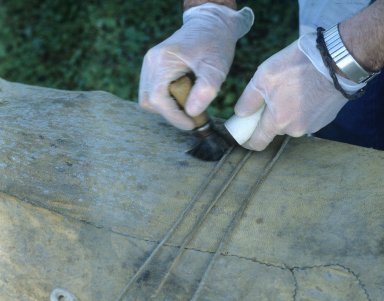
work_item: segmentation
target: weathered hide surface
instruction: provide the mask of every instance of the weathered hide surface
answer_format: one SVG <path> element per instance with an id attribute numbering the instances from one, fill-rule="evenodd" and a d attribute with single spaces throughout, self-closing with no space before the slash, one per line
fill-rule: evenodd
<path id="1" fill-rule="evenodd" d="M 54 90 L 0 81 L 0 301 L 24 300 L 33 301 L 48 300 L 53 288 L 64 288 L 76 296 L 79 301 L 112 301 L 117 299 L 121 291 L 182 212 L 216 164 L 198 161 L 184 153 L 193 143 L 190 136 L 167 125 L 160 117 L 142 111 L 136 105 L 104 92 L 79 92 Z M 208 276 L 200 300 L 311 300 L 384 301 L 384 152 L 311 138 L 291 139 L 281 157 L 254 195 L 240 222 L 235 228 Z M 186 249 L 164 288 L 154 300 L 188 300 L 192 296 L 224 233 L 240 204 L 280 146 L 277 141 L 264 152 L 254 153 L 207 218 Z M 188 232 L 246 152 L 238 147 L 225 164 L 153 262 L 126 294 L 125 300 L 149 300 L 169 264 Z"/>

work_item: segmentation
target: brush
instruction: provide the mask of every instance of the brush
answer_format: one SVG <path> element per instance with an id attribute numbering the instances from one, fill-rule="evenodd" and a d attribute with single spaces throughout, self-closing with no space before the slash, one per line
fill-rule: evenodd
<path id="1" fill-rule="evenodd" d="M 236 143 L 240 145 L 244 144 L 251 136 L 259 121 L 265 107 L 264 103 L 257 112 L 249 116 L 245 117 L 233 116 L 225 122 L 225 126 L 224 133 L 222 133 L 216 128 L 206 111 L 195 117 L 190 117 L 194 120 L 195 127 L 192 131 L 195 137 L 197 137 L 198 141 L 194 147 L 186 153 L 205 161 L 216 161 L 222 158 L 228 148 Z M 172 82 L 169 87 L 169 93 L 176 101 L 181 108 L 184 109 L 185 104 L 195 79 L 194 75 L 189 73 Z"/>
<path id="2" fill-rule="evenodd" d="M 196 117 L 192 117 L 195 127 L 192 131 L 193 135 L 198 139 L 197 143 L 187 153 L 199 159 L 206 161 L 216 161 L 222 158 L 226 151 L 233 143 L 215 128 L 214 124 L 205 111 Z M 169 89 L 169 93 L 176 101 L 180 107 L 184 109 L 186 101 L 194 82 L 194 78 L 193 74 L 188 74 L 183 76 L 170 84 Z"/>

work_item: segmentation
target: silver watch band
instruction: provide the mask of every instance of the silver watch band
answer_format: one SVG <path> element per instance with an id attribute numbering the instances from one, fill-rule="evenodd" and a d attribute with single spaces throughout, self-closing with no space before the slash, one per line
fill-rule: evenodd
<path id="1" fill-rule="evenodd" d="M 353 57 L 349 52 L 345 46 L 340 36 L 339 32 L 338 25 L 335 25 L 324 32 L 324 40 L 327 47 L 329 53 L 336 65 L 346 77 L 356 83 L 365 83 L 367 82 L 379 73 L 369 72 L 364 69 Z"/>

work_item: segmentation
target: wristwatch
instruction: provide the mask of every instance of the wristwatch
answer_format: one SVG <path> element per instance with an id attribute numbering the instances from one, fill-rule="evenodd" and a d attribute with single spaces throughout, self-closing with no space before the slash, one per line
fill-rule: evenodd
<path id="1" fill-rule="evenodd" d="M 375 77 L 375 76 L 381 72 L 371 72 L 364 69 L 353 57 L 345 46 L 340 36 L 338 24 L 324 31 L 324 40 L 329 53 L 333 60 L 335 64 L 339 69 L 347 78 L 356 83 L 366 83 Z"/>

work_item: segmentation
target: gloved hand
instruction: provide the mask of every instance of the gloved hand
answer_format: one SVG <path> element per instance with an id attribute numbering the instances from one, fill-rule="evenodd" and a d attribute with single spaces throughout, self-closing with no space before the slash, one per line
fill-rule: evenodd
<path id="1" fill-rule="evenodd" d="M 347 101 L 339 91 L 335 89 L 328 71 L 323 62 L 320 54 L 316 47 L 316 34 L 307 34 L 261 64 L 235 106 L 235 114 L 241 117 L 248 116 L 254 113 L 265 103 L 265 108 L 257 125 L 250 139 L 243 146 L 254 150 L 263 150 L 273 139 L 277 135 L 287 134 L 294 137 L 316 132 L 333 120 Z M 337 76 L 341 85 L 348 93 L 353 93 L 363 87 L 339 76 Z"/>
<path id="2" fill-rule="evenodd" d="M 139 104 L 144 108 L 162 115 L 175 126 L 182 129 L 189 130 L 194 128 L 193 122 L 189 116 L 195 116 L 204 111 L 217 94 L 228 73 L 233 60 L 236 41 L 248 32 L 253 23 L 253 14 L 251 9 L 247 8 L 237 11 L 222 5 L 208 3 L 187 10 L 183 16 L 183 26 L 169 38 L 153 48 L 145 55 L 141 73 L 139 95 Z M 197 79 L 187 100 L 185 111 L 181 110 L 169 94 L 168 87 L 171 82 L 191 71 L 196 75 Z"/>

